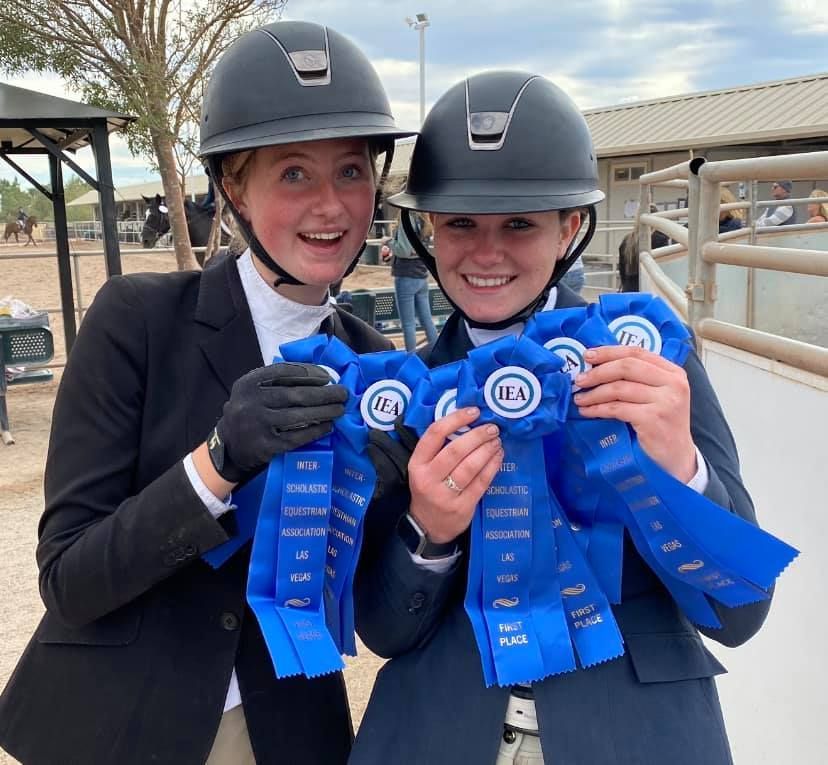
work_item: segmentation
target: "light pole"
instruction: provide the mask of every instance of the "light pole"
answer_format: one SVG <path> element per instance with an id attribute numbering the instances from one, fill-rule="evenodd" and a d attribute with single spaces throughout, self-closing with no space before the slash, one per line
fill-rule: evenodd
<path id="1" fill-rule="evenodd" d="M 413 29 L 419 31 L 419 64 L 420 86 L 420 126 L 422 126 L 425 116 L 425 29 L 430 26 L 430 22 L 426 13 L 417 13 L 415 19 L 406 16 L 406 23 Z"/>

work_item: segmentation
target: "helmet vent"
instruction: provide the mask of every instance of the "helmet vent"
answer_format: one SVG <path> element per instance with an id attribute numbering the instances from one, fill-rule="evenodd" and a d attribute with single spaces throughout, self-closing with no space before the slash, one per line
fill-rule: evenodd
<path id="1" fill-rule="evenodd" d="M 470 129 L 472 140 L 479 142 L 497 142 L 502 138 L 509 116 L 509 112 L 476 112 L 469 115 L 469 119 Z"/>
<path id="2" fill-rule="evenodd" d="M 279 47 L 289 62 L 299 84 L 303 86 L 329 85 L 331 81 L 330 58 L 328 54 L 329 48 L 327 28 L 324 28 L 324 50 L 315 50 L 311 49 L 289 52 L 275 35 L 265 29 L 260 30 L 265 34 Z"/>
<path id="3" fill-rule="evenodd" d="M 290 53 L 289 56 L 293 64 L 294 68 L 301 76 L 308 77 L 324 77 L 328 71 L 328 61 L 325 51 L 317 50 L 307 50 Z"/>
<path id="4" fill-rule="evenodd" d="M 470 150 L 498 150 L 502 148 L 505 142 L 508 130 L 518 103 L 525 90 L 536 77 L 530 77 L 522 86 L 516 95 L 508 111 L 490 111 L 472 112 L 470 108 L 469 83 L 467 78 L 465 85 L 468 142 Z"/>

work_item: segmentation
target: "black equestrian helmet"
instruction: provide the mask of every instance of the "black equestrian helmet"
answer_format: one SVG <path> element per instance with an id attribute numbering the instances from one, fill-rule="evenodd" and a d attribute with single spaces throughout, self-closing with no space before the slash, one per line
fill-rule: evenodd
<path id="1" fill-rule="evenodd" d="M 411 135 L 396 126 L 385 91 L 374 68 L 359 48 L 348 39 L 330 28 L 309 22 L 287 21 L 273 23 L 247 33 L 229 48 L 213 70 L 202 107 L 200 156 L 206 158 L 270 145 L 337 138 L 359 137 L 391 139 Z"/>
<path id="2" fill-rule="evenodd" d="M 467 214 L 508 214 L 583 209 L 588 222 L 584 234 L 573 239 L 565 256 L 555 264 L 551 277 L 532 302 L 513 315 L 498 322 L 482 323 L 470 319 L 447 293 L 446 297 L 471 326 L 498 329 L 523 321 L 546 302 L 552 288 L 585 250 L 596 229 L 596 204 L 605 198 L 598 186 L 598 172 L 593 143 L 586 121 L 572 100 L 554 84 L 540 76 L 515 71 L 493 71 L 477 74 L 452 87 L 432 108 L 417 140 L 405 189 L 387 200 L 402 210 L 401 223 L 410 242 L 439 284 L 440 278 L 435 259 L 415 234 L 409 211 Z"/>
<path id="3" fill-rule="evenodd" d="M 431 109 L 415 147 L 406 189 L 388 200 L 396 206 L 419 211 L 474 214 L 535 212 L 593 206 L 605 197 L 598 187 L 598 171 L 592 140 L 586 121 L 572 100 L 554 84 L 542 77 L 521 72 L 498 71 L 479 74 L 453 86 Z"/>
<path id="4" fill-rule="evenodd" d="M 395 138 L 413 135 L 413 131 L 403 131 L 396 126 L 384 88 L 370 61 L 353 42 L 330 28 L 310 22 L 286 21 L 269 24 L 245 34 L 228 49 L 212 72 L 202 107 L 200 134 L 200 154 L 218 190 L 223 194 L 252 250 L 279 278 L 277 283 L 302 284 L 272 259 L 227 197 L 222 186 L 222 156 L 272 145 L 330 139 L 363 138 L 370 140 L 376 153 L 385 152 L 382 180 L 387 173 L 393 156 Z M 359 258 L 358 253 L 348 272 L 354 268 Z"/>

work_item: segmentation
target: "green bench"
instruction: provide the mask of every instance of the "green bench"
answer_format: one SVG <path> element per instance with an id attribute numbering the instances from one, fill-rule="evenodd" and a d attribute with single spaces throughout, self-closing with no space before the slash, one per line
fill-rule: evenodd
<path id="1" fill-rule="evenodd" d="M 394 334 L 401 333 L 402 329 L 393 288 L 370 291 L 354 291 L 351 296 L 354 316 L 355 315 L 384 334 Z M 438 286 L 431 286 L 429 290 L 429 303 L 431 315 L 437 328 L 440 329 L 454 309 Z M 416 327 L 422 330 L 418 318 Z"/>
<path id="2" fill-rule="evenodd" d="M 38 382 L 46 382 L 54 377 L 49 369 L 28 369 L 7 374 L 7 366 L 15 366 L 48 363 L 54 356 L 53 337 L 48 325 L 48 315 L 44 312 L 34 316 L 25 318 L 15 318 L 0 316 L 0 437 L 6 446 L 15 442 L 10 432 L 6 398 L 7 386 Z"/>

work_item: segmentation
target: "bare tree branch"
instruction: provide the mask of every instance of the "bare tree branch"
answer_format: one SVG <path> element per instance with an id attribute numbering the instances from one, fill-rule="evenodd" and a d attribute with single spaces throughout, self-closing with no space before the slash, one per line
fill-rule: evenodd
<path id="1" fill-rule="evenodd" d="M 204 82 L 216 60 L 241 33 L 279 17 L 288 0 L 4 0 L 0 5 L 0 71 L 52 71 L 68 79 L 89 102 L 138 116 L 126 135 L 131 151 L 145 155 L 160 172 L 168 205 L 179 267 L 189 266 L 193 261 L 186 234 L 181 187 L 185 175 L 197 158 L 199 112 Z M 2 35 L 3 25 L 13 32 Z"/>

